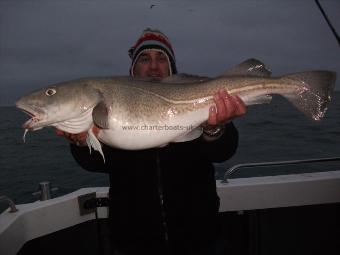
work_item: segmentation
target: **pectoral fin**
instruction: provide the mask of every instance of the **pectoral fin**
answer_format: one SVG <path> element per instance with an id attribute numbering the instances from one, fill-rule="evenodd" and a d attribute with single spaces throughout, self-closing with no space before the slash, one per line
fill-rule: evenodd
<path id="1" fill-rule="evenodd" d="M 93 110 L 92 114 L 93 122 L 99 127 L 103 129 L 108 129 L 109 127 L 108 118 L 109 112 L 109 108 L 106 103 L 105 101 L 102 101 L 96 105 Z"/>

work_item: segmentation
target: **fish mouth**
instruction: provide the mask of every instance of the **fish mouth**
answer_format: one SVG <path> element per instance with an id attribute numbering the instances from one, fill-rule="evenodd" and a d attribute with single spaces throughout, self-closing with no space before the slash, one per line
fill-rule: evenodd
<path id="1" fill-rule="evenodd" d="M 33 130 L 35 130 L 35 126 L 40 120 L 37 118 L 35 117 L 33 117 L 31 118 L 25 122 L 22 126 L 24 129 Z"/>
<path id="2" fill-rule="evenodd" d="M 38 129 L 40 129 L 41 128 L 36 126 L 43 120 L 41 119 L 43 119 L 41 115 L 34 111 L 34 110 L 21 107 L 17 106 L 20 110 L 31 117 L 22 125 L 22 128 L 32 131 Z"/>

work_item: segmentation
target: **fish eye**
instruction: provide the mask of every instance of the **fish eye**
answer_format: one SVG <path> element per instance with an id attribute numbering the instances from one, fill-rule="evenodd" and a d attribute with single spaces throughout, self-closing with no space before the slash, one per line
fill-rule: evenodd
<path id="1" fill-rule="evenodd" d="M 55 94 L 56 93 L 56 89 L 52 88 L 48 88 L 45 92 L 45 93 L 47 96 L 51 96 Z"/>

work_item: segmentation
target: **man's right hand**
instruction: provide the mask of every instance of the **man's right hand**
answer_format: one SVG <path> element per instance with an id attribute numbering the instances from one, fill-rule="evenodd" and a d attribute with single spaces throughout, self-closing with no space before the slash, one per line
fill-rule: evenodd
<path id="1" fill-rule="evenodd" d="M 67 133 L 67 132 L 57 129 L 56 130 L 56 135 L 58 136 L 62 136 L 64 137 L 72 143 L 78 146 L 85 146 L 87 145 L 86 141 L 88 133 L 87 131 L 86 131 L 76 134 Z M 92 130 L 96 137 L 98 135 L 100 129 L 94 126 L 92 129 Z"/>

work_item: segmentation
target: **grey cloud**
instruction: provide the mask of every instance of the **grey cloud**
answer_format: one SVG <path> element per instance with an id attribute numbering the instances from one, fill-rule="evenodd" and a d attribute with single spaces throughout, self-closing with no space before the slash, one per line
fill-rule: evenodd
<path id="1" fill-rule="evenodd" d="M 310 69 L 328 69 L 339 71 L 340 64 L 338 60 L 339 47 L 313 1 L 306 0 L 296 1 L 187 1 L 101 1 L 79 0 L 57 1 L 22 1 L 18 0 L 0 2 L 0 88 L 2 92 L 0 96 L 0 104 L 13 104 L 14 98 L 36 88 L 55 82 L 87 76 L 127 74 L 130 62 L 127 53 L 128 48 L 133 44 L 144 28 L 148 27 L 159 28 L 169 36 L 175 49 L 179 71 L 211 76 L 219 74 L 228 68 L 247 58 L 255 57 L 266 63 L 273 71 L 274 75 Z M 340 1 L 323 0 L 323 4 L 334 24 L 339 28 L 339 18 L 335 13 L 340 7 Z M 151 3 L 156 5 L 150 10 Z"/>

